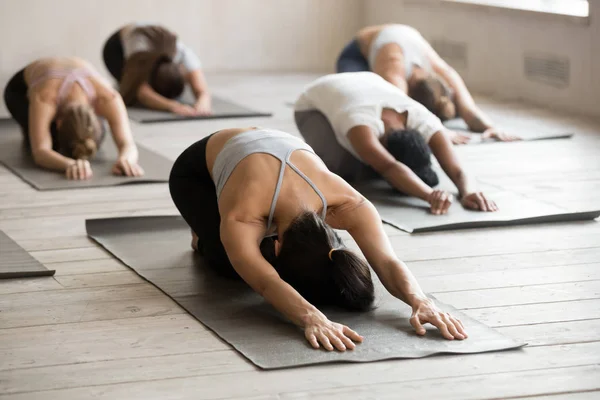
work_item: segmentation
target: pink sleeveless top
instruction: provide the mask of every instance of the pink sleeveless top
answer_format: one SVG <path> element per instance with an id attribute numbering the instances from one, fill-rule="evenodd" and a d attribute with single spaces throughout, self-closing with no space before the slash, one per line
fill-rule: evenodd
<path id="1" fill-rule="evenodd" d="M 50 79 L 63 79 L 63 81 L 59 88 L 57 99 L 57 105 L 60 106 L 64 101 L 70 90 L 75 83 L 79 84 L 86 94 L 91 104 L 93 104 L 96 99 L 96 91 L 93 85 L 88 78 L 97 74 L 95 72 L 81 67 L 76 68 L 62 68 L 50 69 L 30 83 L 28 87 L 29 92 L 35 87 Z"/>

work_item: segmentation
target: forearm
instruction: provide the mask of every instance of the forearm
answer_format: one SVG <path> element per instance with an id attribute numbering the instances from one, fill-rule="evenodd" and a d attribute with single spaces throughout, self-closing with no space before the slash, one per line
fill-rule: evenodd
<path id="1" fill-rule="evenodd" d="M 388 291 L 394 296 L 411 306 L 426 298 L 426 297 L 415 277 L 406 265 L 401 261 L 396 259 L 388 262 L 388 264 L 382 270 L 386 271 L 381 278 L 382 278 L 382 282 Z"/>
<path id="2" fill-rule="evenodd" d="M 426 184 L 409 168 L 399 162 L 395 162 L 380 173 L 388 183 L 390 183 L 393 187 L 401 192 L 411 196 L 426 200 L 432 191 L 432 189 Z"/>
<path id="3" fill-rule="evenodd" d="M 459 114 L 463 119 L 468 126 L 471 131 L 478 133 L 482 133 L 488 129 L 492 127 L 492 121 L 486 116 L 484 112 L 480 109 L 473 103 L 471 107 L 463 107 L 463 111 L 459 107 Z"/>
<path id="4" fill-rule="evenodd" d="M 294 324 L 302 328 L 306 326 L 308 322 L 316 317 L 322 317 L 323 315 L 319 310 L 307 301 L 294 289 L 288 284 L 280 278 L 274 276 L 264 287 L 260 294 L 276 309 Z"/>
<path id="5" fill-rule="evenodd" d="M 408 84 L 403 73 L 399 73 L 393 69 L 391 70 L 385 70 L 380 73 L 380 76 L 384 78 L 384 79 L 400 89 L 405 93 L 408 93 Z"/>
<path id="6" fill-rule="evenodd" d="M 174 100 L 168 99 L 156 93 L 149 93 L 146 89 L 138 94 L 138 99 L 141 104 L 146 107 L 155 110 L 170 111 L 179 103 Z"/>
<path id="7" fill-rule="evenodd" d="M 66 157 L 53 150 L 49 149 L 45 149 L 43 150 L 38 150 L 33 152 L 33 157 L 35 164 L 43 168 L 58 171 L 65 171 L 69 165 L 76 161 L 71 158 Z"/>
<path id="8" fill-rule="evenodd" d="M 474 192 L 476 188 L 476 183 L 463 169 L 458 169 L 448 174 L 450 178 L 458 189 L 460 197 L 462 197 L 466 195 Z"/>

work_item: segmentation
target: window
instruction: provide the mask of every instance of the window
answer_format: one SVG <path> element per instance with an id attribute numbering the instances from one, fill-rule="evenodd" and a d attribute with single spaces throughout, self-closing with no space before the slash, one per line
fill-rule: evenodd
<path id="1" fill-rule="evenodd" d="M 501 8 L 513 9 L 537 12 L 549 14 L 567 15 L 577 17 L 588 17 L 589 13 L 589 5 L 587 0 L 443 0 L 447 2 L 471 4 Z"/>

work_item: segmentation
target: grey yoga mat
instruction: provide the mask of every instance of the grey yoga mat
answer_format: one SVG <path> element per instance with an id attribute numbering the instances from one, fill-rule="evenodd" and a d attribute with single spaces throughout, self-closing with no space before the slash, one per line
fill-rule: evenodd
<path id="1" fill-rule="evenodd" d="M 0 231 L 0 279 L 21 278 L 51 276 L 55 274 L 55 270 L 50 270 L 45 267 L 28 253 L 14 241 L 2 231 Z"/>
<path id="2" fill-rule="evenodd" d="M 569 132 L 543 132 L 533 131 L 529 129 L 518 128 L 509 132 L 518 136 L 525 141 L 532 141 L 554 139 L 567 139 L 573 137 L 574 134 Z M 470 144 L 501 143 L 493 139 L 482 139 L 482 135 L 469 131 L 469 129 L 465 122 L 461 119 L 454 119 L 444 122 L 444 125 L 449 129 L 469 134 L 471 140 L 467 143 Z"/>
<path id="3" fill-rule="evenodd" d="M 386 182 L 382 180 L 374 180 L 354 185 L 357 189 L 374 204 L 384 222 L 398 229 L 411 233 L 419 233 L 457 229 L 518 225 L 527 224 L 587 220 L 591 220 L 600 216 L 600 210 L 580 211 L 572 211 L 565 208 L 508 191 L 481 184 L 480 189 L 491 199 L 495 201 L 499 208 L 497 212 L 484 212 L 468 210 L 461 206 L 455 195 L 454 203 L 446 215 L 434 215 L 429 212 L 429 204 L 417 198 L 401 195 Z M 450 184 L 446 183 L 447 178 L 441 177 L 442 173 L 438 173 L 442 182 L 438 188 L 446 189 L 451 192 L 455 191 Z"/>
<path id="4" fill-rule="evenodd" d="M 180 217 L 170 216 L 121 218 L 86 220 L 87 234 L 141 276 L 163 291 L 196 318 L 258 367 L 265 369 L 271 369 L 334 362 L 365 362 L 398 358 L 415 358 L 444 353 L 465 354 L 518 348 L 525 344 L 507 337 L 472 319 L 450 306 L 437 302 L 440 307 L 460 318 L 471 336 L 466 341 L 447 341 L 435 330 L 429 331 L 425 337 L 417 337 L 409 323 L 410 308 L 387 293 L 377 281 L 377 309 L 364 313 L 354 313 L 332 308 L 323 308 L 324 313 L 332 320 L 348 325 L 364 336 L 366 340 L 354 350 L 343 353 L 312 349 L 304 338 L 303 332 L 287 321 L 242 281 L 219 278 L 203 265 L 201 257 L 190 249 L 190 229 Z"/>
<path id="5" fill-rule="evenodd" d="M 108 131 L 97 155 L 91 161 L 93 176 L 90 180 L 80 181 L 68 180 L 63 173 L 43 169 L 35 165 L 31 156 L 30 151 L 24 144 L 20 128 L 13 120 L 3 119 L 0 123 L 0 162 L 25 181 L 38 190 L 53 190 L 91 187 L 114 186 L 126 184 L 141 183 L 167 182 L 172 164 L 168 159 L 138 145 L 139 157 L 139 163 L 145 171 L 144 177 L 132 178 L 113 175 L 111 171 L 113 165 L 117 158 L 117 149 Z"/>
<path id="6" fill-rule="evenodd" d="M 189 117 L 177 115 L 169 112 L 153 110 L 138 106 L 128 107 L 128 114 L 131 120 L 141 123 L 151 123 L 164 122 L 181 121 L 199 119 L 213 119 L 236 118 L 261 117 L 270 117 L 272 113 L 264 113 L 255 111 L 229 101 L 213 96 L 212 101 L 213 114 L 208 116 L 197 116 Z M 186 91 L 179 101 L 191 105 L 194 103 L 192 92 Z"/>

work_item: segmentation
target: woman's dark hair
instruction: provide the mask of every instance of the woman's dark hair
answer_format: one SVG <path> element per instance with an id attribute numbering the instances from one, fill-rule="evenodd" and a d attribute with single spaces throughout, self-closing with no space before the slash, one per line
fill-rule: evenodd
<path id="1" fill-rule="evenodd" d="M 156 61 L 149 78 L 149 84 L 157 93 L 167 98 L 172 99 L 179 97 L 182 94 L 185 87 L 185 80 L 178 64 L 173 63 L 168 57 L 163 57 Z"/>
<path id="2" fill-rule="evenodd" d="M 389 152 L 394 158 L 407 166 L 424 182 L 431 187 L 438 185 L 439 181 L 437 174 L 432 168 L 430 148 L 420 133 L 415 130 L 400 130 L 389 133 L 386 140 L 386 147 Z"/>
<path id="3" fill-rule="evenodd" d="M 456 115 L 456 109 L 451 99 L 451 95 L 449 90 L 445 84 L 440 78 L 432 76 L 418 81 L 414 87 L 410 91 L 410 96 L 415 100 L 423 105 L 430 111 L 443 121 L 454 118 Z"/>
<path id="4" fill-rule="evenodd" d="M 142 51 L 134 53 L 126 60 L 120 82 L 120 92 L 126 105 L 134 105 L 139 87 L 146 82 L 156 91 L 165 97 L 172 98 L 179 96 L 183 90 L 184 78 L 178 66 L 172 61 L 176 53 L 177 36 L 165 28 L 158 26 L 144 26 L 135 28 L 134 33 L 145 36 L 151 44 L 152 51 Z"/>
<path id="5" fill-rule="evenodd" d="M 97 153 L 97 142 L 101 134 L 101 125 L 92 107 L 87 104 L 80 104 L 68 106 L 60 110 L 57 117 L 61 122 L 57 130 L 57 137 L 59 144 L 59 152 L 66 156 L 78 159 L 90 159 Z"/>
<path id="6" fill-rule="evenodd" d="M 352 311 L 363 311 L 371 309 L 374 301 L 374 287 L 369 266 L 365 261 L 348 249 L 344 247 L 341 238 L 314 212 L 307 211 L 296 217 L 287 230 L 283 233 L 281 249 L 276 259 L 275 266 L 281 278 L 295 289 L 309 302 L 319 305 L 335 305 Z M 335 249 L 331 254 L 331 260 L 329 256 L 331 249 Z"/>

